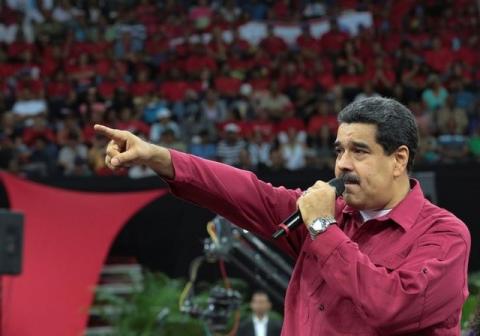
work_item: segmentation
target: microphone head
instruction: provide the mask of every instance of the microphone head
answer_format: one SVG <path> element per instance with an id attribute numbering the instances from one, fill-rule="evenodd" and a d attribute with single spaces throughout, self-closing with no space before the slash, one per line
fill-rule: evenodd
<path id="1" fill-rule="evenodd" d="M 345 187 L 344 180 L 341 178 L 334 178 L 327 183 L 336 189 L 336 197 L 338 197 L 344 193 Z"/>

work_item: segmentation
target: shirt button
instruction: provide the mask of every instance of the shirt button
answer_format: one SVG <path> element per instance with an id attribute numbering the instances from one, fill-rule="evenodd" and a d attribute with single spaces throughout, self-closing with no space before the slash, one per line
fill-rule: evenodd
<path id="1" fill-rule="evenodd" d="M 325 306 L 322 304 L 320 304 L 318 308 L 320 311 L 324 311 L 325 310 Z"/>

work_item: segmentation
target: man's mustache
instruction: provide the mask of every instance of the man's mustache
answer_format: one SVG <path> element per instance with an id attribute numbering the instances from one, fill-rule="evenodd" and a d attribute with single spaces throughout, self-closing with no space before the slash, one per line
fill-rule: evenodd
<path id="1" fill-rule="evenodd" d="M 345 183 L 352 183 L 359 184 L 360 182 L 360 181 L 359 177 L 351 173 L 344 173 L 346 174 L 342 174 L 340 177 L 344 182 Z"/>

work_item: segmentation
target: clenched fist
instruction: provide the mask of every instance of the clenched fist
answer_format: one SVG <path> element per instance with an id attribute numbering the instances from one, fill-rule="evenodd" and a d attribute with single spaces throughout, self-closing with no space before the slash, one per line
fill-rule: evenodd
<path id="1" fill-rule="evenodd" d="M 326 182 L 321 181 L 317 181 L 314 185 L 307 190 L 297 201 L 297 204 L 302 216 L 304 223 L 308 226 L 316 219 L 322 217 L 335 217 L 335 209 L 336 189 Z"/>

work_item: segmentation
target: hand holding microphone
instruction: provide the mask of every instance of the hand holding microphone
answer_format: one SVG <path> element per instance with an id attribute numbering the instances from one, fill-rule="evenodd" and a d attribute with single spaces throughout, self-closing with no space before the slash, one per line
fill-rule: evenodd
<path id="1" fill-rule="evenodd" d="M 335 211 L 335 199 L 343 193 L 345 188 L 343 179 L 339 178 L 336 178 L 329 181 L 328 184 L 322 181 L 318 181 L 315 185 L 308 189 L 301 198 L 297 201 L 298 208 L 300 208 L 296 211 L 279 225 L 280 229 L 271 236 L 275 239 L 280 237 L 304 223 L 309 223 L 315 219 L 322 216 L 333 216 Z M 319 196 L 324 199 L 318 200 Z"/>

